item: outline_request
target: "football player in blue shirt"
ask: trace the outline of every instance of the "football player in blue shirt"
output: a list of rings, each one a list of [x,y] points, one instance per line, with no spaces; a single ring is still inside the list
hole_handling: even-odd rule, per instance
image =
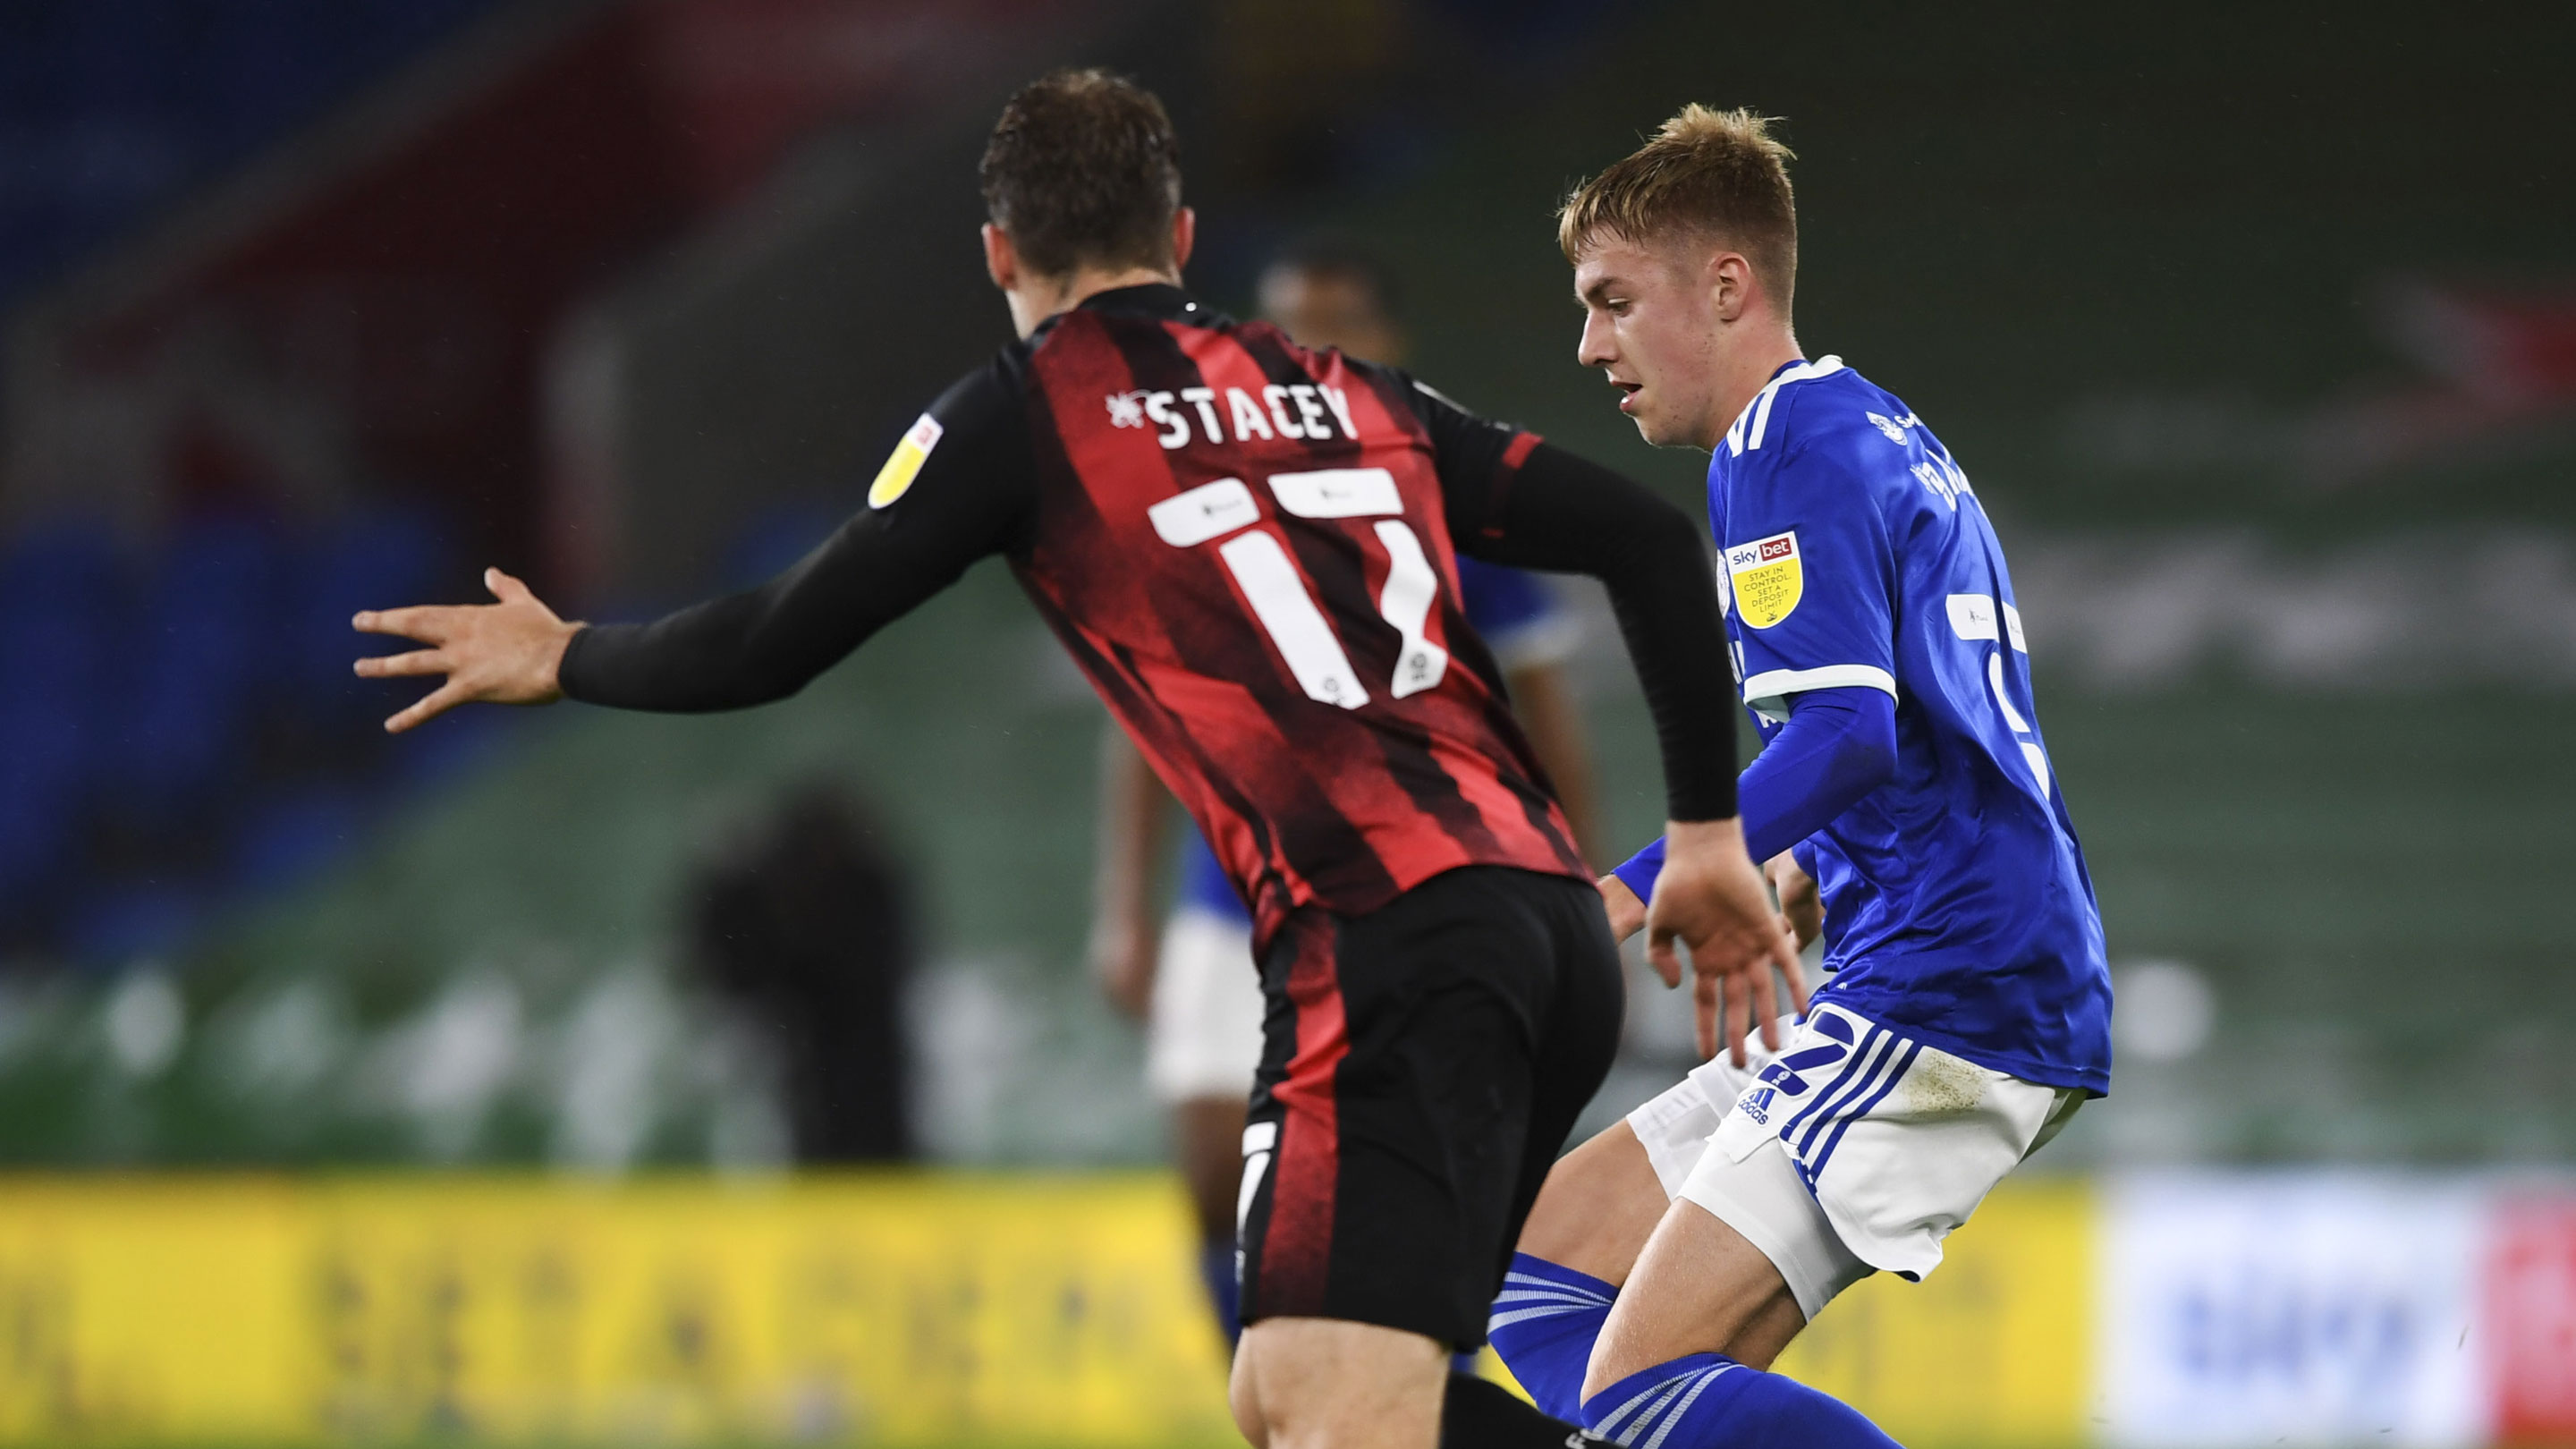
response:
[[[1791,905],[1820,892],[1829,979],[1773,1048],[1719,1057],[1559,1162],[1531,1216],[1491,1324],[1494,1346],[1541,1407],[1620,1444],[1847,1446],[1891,1442],[1853,1409],[1764,1369],[1839,1291],[1877,1270],[1919,1279],[1993,1185],[2108,1085],[2110,994],[2101,928],[2088,873],[2037,723],[2021,622],[2000,545],[1964,472],[1914,411],[1831,356],[1808,360],[1790,327],[1797,227],[1783,148],[1760,117],[1693,106],[1568,199],[1560,231],[1586,317],[1580,360],[1603,369],[1648,443],[1710,450],[1709,495],[1737,677],[1766,743],[1740,783],[1748,845]],[[1600,882],[1617,933],[1636,930],[1661,863],[1653,846]],[[1701,1048],[1741,1039],[1750,1002],[1701,996]],[[1670,944],[1649,948],[1666,981],[1679,982]]]
[[[1173,910],[1157,932],[1151,890],[1172,810],[1169,795],[1120,730],[1105,735],[1091,961],[1112,1004],[1146,1023],[1148,1090],[1171,1111],[1175,1156],[1194,1206],[1201,1241],[1200,1267],[1220,1329],[1231,1343],[1237,1335],[1236,1223],[1246,1105],[1262,1050],[1263,1002],[1251,947],[1251,918],[1198,832],[1185,830]],[[1518,719],[1587,853],[1598,850],[1595,798],[1584,731],[1564,666],[1580,642],[1580,625],[1562,599],[1534,574],[1461,556],[1456,561],[1464,610],[1502,672]],[[1406,346],[1392,277],[1372,253],[1342,238],[1317,234],[1286,247],[1261,274],[1257,288],[1262,315],[1305,347],[1332,347],[1374,361],[1401,365]]]

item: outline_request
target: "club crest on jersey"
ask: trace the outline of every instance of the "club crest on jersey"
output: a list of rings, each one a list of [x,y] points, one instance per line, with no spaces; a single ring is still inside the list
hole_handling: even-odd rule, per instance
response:
[[[1775,626],[1792,614],[1803,596],[1802,560],[1795,533],[1790,531],[1732,546],[1726,552],[1727,573],[1736,613],[1748,627],[1759,629]]]
[[[870,509],[885,509],[905,494],[944,433],[943,424],[927,413],[921,415],[898,443],[869,488],[867,499]]]

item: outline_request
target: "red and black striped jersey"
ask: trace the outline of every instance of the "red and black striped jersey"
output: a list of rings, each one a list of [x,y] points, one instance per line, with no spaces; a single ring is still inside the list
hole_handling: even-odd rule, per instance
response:
[[[1451,475],[1489,489],[1502,486],[1538,440],[1443,409],[1393,372],[1297,347],[1269,324],[1228,322],[1164,297],[1065,313],[1033,340],[1024,365],[1039,496],[1030,545],[1013,563],[1031,598],[1226,865],[1264,932],[1298,904],[1365,913],[1433,875],[1476,863],[1583,876],[1586,868],[1460,604],[1438,444],[1426,414],[1445,410],[1471,438],[1452,443]]]
[[[1048,624],[1200,828],[1253,911],[1260,940],[1300,905],[1364,914],[1445,870],[1483,864],[1589,878],[1551,789],[1510,713],[1497,670],[1460,608],[1454,548],[1532,567],[1577,568],[1607,576],[1673,758],[1723,756],[1685,798],[1713,807],[1680,819],[1732,814],[1732,701],[1713,586],[1689,520],[1605,469],[1559,481],[1555,511],[1533,513],[1513,495],[1533,457],[1588,469],[1525,432],[1473,417],[1396,370],[1295,346],[1275,327],[1217,316],[1170,286],[1104,292],[1048,322],[945,393],[903,438],[870,489],[867,510],[778,581],[647,625],[584,630],[565,657],[561,679],[574,697],[655,710],[728,708],[788,693],[987,554],[1002,553]],[[1620,601],[1623,573],[1643,575],[1665,591],[1653,606]]]

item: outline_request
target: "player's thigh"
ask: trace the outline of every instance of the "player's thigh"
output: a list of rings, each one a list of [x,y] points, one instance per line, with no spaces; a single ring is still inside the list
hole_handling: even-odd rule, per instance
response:
[[[1246,1327],[1234,1362],[1228,1397],[1239,1429],[1257,1449],[1431,1449],[1438,1441],[1440,1410],[1450,1361],[1447,1347],[1418,1334],[1367,1324],[1321,1318],[1277,1317]]]
[[[1755,1039],[1747,1067],[1738,1069],[1722,1056],[1693,1070],[1671,1087],[1562,1157],[1548,1174],[1521,1236],[1520,1250],[1616,1285],[1624,1282],[1640,1250],[1664,1214],[1666,1205],[1708,1149],[1710,1139],[1737,1095],[1771,1059]],[[1795,1018],[1781,1018],[1782,1041],[1789,1041]]]
[[[1625,1282],[1641,1250],[1661,1219],[1668,1200],[1643,1147],[1625,1120],[1602,1131],[1553,1164],[1520,1235],[1519,1251],[1617,1286]]]
[[[1691,1353],[1716,1352],[1764,1367],[1805,1321],[1784,1278],[1769,1256],[1735,1228],[1688,1199],[1674,1199],[1647,1240],[1596,1341],[1585,1379],[1586,1398],[1632,1375]]]

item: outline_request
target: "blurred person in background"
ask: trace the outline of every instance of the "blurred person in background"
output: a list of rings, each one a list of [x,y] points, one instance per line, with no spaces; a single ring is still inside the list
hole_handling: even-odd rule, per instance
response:
[[[691,964],[767,1047],[778,1076],[795,1161],[809,1165],[899,1161],[914,1156],[907,1084],[911,1057],[901,1005],[916,957],[913,895],[901,860],[883,845],[877,815],[840,782],[822,778],[789,789],[738,842],[699,868],[692,883],[686,935]]]
[[[1153,908],[1174,802],[1122,731],[1104,730],[1100,779],[1099,851],[1090,957],[1106,995],[1120,1010],[1147,1023],[1147,1086],[1171,1111],[1175,1157],[1192,1201],[1200,1235],[1200,1266],[1221,1330],[1230,1344],[1237,1338],[1236,1218],[1247,1098],[1261,1057],[1263,1006],[1251,916],[1203,838],[1183,831],[1174,908],[1157,932]],[[1578,622],[1547,584],[1526,572],[1460,555],[1457,564],[1463,610],[1500,665],[1515,713],[1589,860],[1600,861],[1594,786],[1582,722],[1564,664],[1581,640]],[[1394,279],[1378,257],[1346,238],[1316,234],[1285,247],[1258,278],[1257,293],[1263,316],[1304,346],[1402,366],[1407,351]]]
[[[1196,227],[1182,201],[1177,139],[1158,99],[1099,70],[1050,73],[1012,97],[982,159],[985,261],[1021,339],[947,390],[907,433],[869,488],[867,509],[768,584],[634,626],[568,623],[501,570],[486,573],[496,604],[360,613],[354,627],[428,646],[356,664],[362,677],[445,676],[386,727],[404,731],[468,701],[543,705],[562,698],[672,713],[742,708],[783,698],[997,553],[1254,902],[1265,989],[1265,1047],[1245,1134],[1243,1318],[1229,1400],[1247,1438],[1280,1449],[1423,1449],[1432,1443],[1559,1449],[1572,1427],[1449,1365],[1478,1345],[1521,1222],[1557,1149],[1609,1071],[1624,987],[1598,890],[1500,691],[1499,673],[1446,580],[1456,547],[1503,563],[1584,573],[1605,583],[1657,728],[1667,786],[1667,852],[1647,931],[1662,961],[1686,945],[1703,991],[1750,999],[1775,1046],[1773,966],[1802,1003],[1798,965],[1735,821],[1735,716],[1715,587],[1695,526],[1644,486],[1517,430],[1472,416],[1390,368],[1298,347],[1272,326],[1218,317],[1179,286]]]

